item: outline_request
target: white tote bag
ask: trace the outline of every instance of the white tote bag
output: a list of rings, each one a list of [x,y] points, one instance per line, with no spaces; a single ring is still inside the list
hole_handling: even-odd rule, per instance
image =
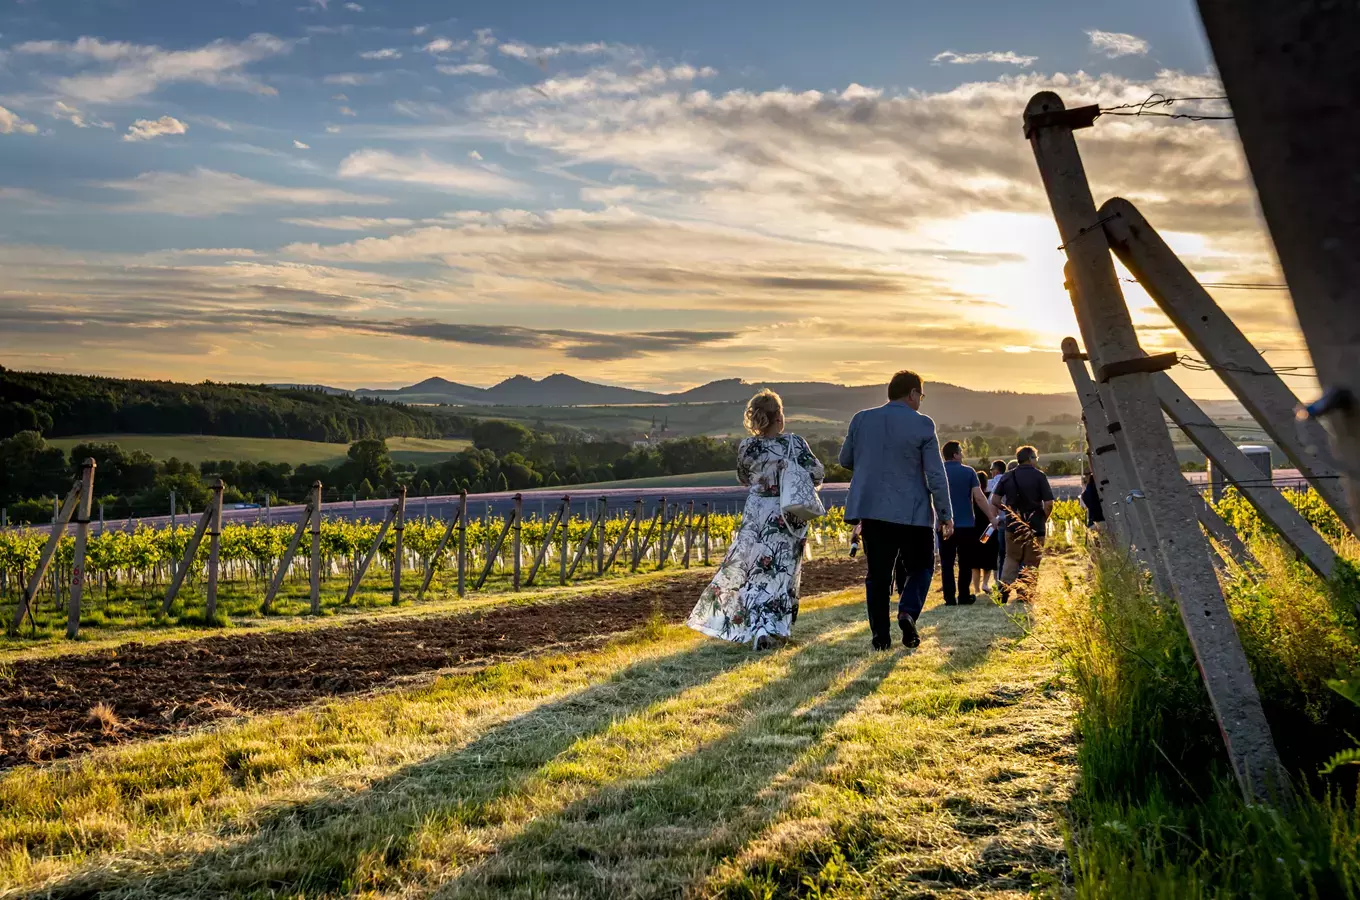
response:
[[[810,473],[795,461],[792,454],[794,443],[791,439],[780,476],[780,506],[783,513],[806,522],[819,518],[826,514],[826,509],[819,495]]]

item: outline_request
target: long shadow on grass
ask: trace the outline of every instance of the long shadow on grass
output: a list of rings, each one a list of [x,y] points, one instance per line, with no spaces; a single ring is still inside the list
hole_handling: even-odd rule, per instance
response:
[[[693,890],[717,861],[738,851],[748,840],[764,830],[797,790],[798,783],[813,776],[834,757],[834,749],[820,742],[904,660],[900,653],[867,655],[847,666],[846,647],[864,640],[859,630],[808,646],[792,659],[789,674],[744,697],[725,712],[737,725],[719,738],[653,772],[619,780],[575,802],[556,814],[539,817],[482,863],[471,868],[439,891],[440,898],[679,896]]]
[[[1012,617],[1014,613],[1011,609],[997,607],[987,600],[980,600],[976,605],[950,607],[938,606],[924,612],[920,622],[923,629],[933,629],[922,633],[927,638],[934,636],[945,659],[941,669],[953,672],[969,671],[983,664],[998,646],[1009,644],[1023,637],[1024,631]]]
[[[606,731],[609,727],[715,677],[753,662],[750,650],[708,640],[692,649],[639,663],[618,672],[606,682],[536,708],[488,730],[465,747],[410,765],[357,792],[344,792],[308,802],[286,804],[265,815],[247,839],[227,847],[194,854],[138,855],[140,873],[99,868],[76,874],[39,892],[45,896],[91,896],[105,892],[148,894],[337,894],[380,885],[390,878],[412,876],[402,865],[418,849],[413,845],[431,830],[496,825],[496,802],[525,788],[540,770],[579,742]],[[797,659],[822,644],[817,637],[854,621],[846,606],[817,609],[800,618],[800,640],[808,643],[787,650]],[[824,688],[836,669],[833,665],[806,685],[784,680],[756,691],[767,704],[775,694],[804,697],[815,696],[814,683]],[[864,640],[860,628],[841,639]]]

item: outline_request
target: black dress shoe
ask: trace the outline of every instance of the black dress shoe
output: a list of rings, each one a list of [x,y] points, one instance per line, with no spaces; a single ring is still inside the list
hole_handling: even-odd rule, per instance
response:
[[[902,629],[902,640],[903,646],[909,649],[913,649],[919,647],[920,643],[919,635],[914,620],[909,616],[905,616],[900,619],[899,623]]]
[[[961,605],[971,605],[975,604],[977,599],[975,595],[969,594],[959,599],[958,604]]]
[[[943,603],[947,606],[953,606],[958,605],[957,601],[953,598],[949,597],[945,597]]]
[[[875,639],[872,644],[872,649],[875,651],[886,651],[891,649],[891,641],[882,641]]]

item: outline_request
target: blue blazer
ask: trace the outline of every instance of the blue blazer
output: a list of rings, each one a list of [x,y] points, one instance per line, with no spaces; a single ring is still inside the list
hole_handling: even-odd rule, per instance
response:
[[[903,402],[890,402],[880,407],[859,411],[851,420],[847,436],[839,455],[839,464],[854,471],[844,517],[850,521],[870,519],[901,524],[934,527],[936,514],[943,520],[953,519],[947,479],[934,422]]]

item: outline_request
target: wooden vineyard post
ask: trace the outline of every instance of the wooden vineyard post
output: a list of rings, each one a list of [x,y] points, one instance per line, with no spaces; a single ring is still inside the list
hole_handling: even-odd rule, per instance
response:
[[[468,552],[467,541],[467,527],[468,521],[467,490],[460,490],[460,505],[458,519],[457,591],[458,598],[465,597]]]
[[[1355,151],[1360,142],[1360,54],[1356,54],[1355,37],[1360,31],[1360,7],[1356,3],[1283,0],[1242,3],[1229,0],[1197,0],[1200,13],[1259,197],[1323,393],[1308,413],[1329,423],[1335,442],[1334,458],[1345,475],[1350,509],[1360,517],[1360,251],[1360,178],[1356,177]]]
[[[307,505],[281,560],[264,598],[262,607],[265,614],[270,614],[273,600],[281,587],[284,579],[300,545],[313,513],[314,491],[309,494]]]
[[[710,565],[710,503],[705,502],[703,508],[702,531],[702,564],[706,567]]]
[[[312,615],[319,615],[320,611],[321,525],[323,509],[322,484],[319,480],[313,483],[311,492],[310,511],[311,539],[309,577],[310,609]]]
[[[361,580],[377,555],[389,529],[395,519],[397,508],[395,503],[386,513],[375,538],[359,567],[354,573],[343,603],[348,605],[353,598],[360,586]]]
[[[606,529],[607,519],[607,499],[604,495],[599,498],[598,512],[599,528],[596,544],[596,551],[595,568],[597,576],[604,574]]]
[[[549,550],[552,546],[559,527],[565,527],[563,523],[569,514],[569,498],[564,498],[554,516],[538,553],[535,558],[526,581],[526,585],[532,586]]]
[[[1329,448],[1329,436],[1320,422],[1311,418],[1296,418],[1299,399],[1231,320],[1132,203],[1119,197],[1103,203],[1099,213],[1113,250],[1168,317],[1311,485],[1354,533],[1357,525],[1339,477],[1340,469]]]
[[[406,485],[399,485],[396,503],[393,528],[394,534],[394,546],[392,576],[392,605],[399,605],[401,596],[401,580],[403,564],[404,548],[403,534],[405,526],[405,510],[407,494],[407,489]]]
[[[682,559],[682,568],[687,569],[690,567],[690,561],[693,543],[693,530],[694,524],[693,520],[695,504],[693,500],[688,500],[684,526],[684,547]]]
[[[490,546],[484,566],[474,585],[474,589],[480,589],[488,578],[500,553],[506,538],[515,520],[515,514],[512,510],[511,515],[507,516],[504,525],[494,543]]]
[[[658,571],[663,570],[667,561],[668,549],[668,524],[673,524],[670,508],[666,498],[662,497],[660,501],[660,511],[659,528],[657,540],[658,562],[657,567]]]
[[[570,496],[563,497],[564,520],[561,528],[559,554],[559,585],[565,585],[568,579],[569,535],[569,528],[571,520]]]
[[[430,584],[439,560],[455,530],[458,526],[462,518],[462,505],[453,517],[449,519],[447,526],[440,539],[434,551],[428,560],[422,582],[417,595],[417,602],[421,601]]]
[[[668,561],[672,550],[683,526],[679,511],[679,504],[675,503],[669,511],[670,528],[663,531],[664,538],[659,545],[660,562],[664,568],[664,562]]]
[[[631,532],[633,532],[637,514],[635,509],[633,514],[625,523],[603,565],[601,575],[607,572],[612,568],[621,549],[628,540]],[[605,533],[602,529],[601,536],[601,543],[604,539]]]
[[[1071,267],[1076,312],[1098,382],[1107,384],[1114,408],[1106,410],[1126,434],[1134,470],[1128,474],[1141,486],[1152,553],[1160,555],[1198,661],[1238,781],[1247,797],[1265,801],[1289,791],[1289,782],[1278,755],[1253,678],[1214,571],[1207,541],[1199,529],[1194,504],[1186,488],[1150,375],[1157,359],[1148,360],[1141,350],[1118,280],[1072,130],[1092,124],[1097,108],[1066,110],[1056,93],[1036,93],[1025,110],[1025,135],[1029,138]]]
[[[1172,420],[1213,463],[1215,473],[1222,472],[1254,507],[1265,522],[1277,531],[1282,539],[1324,580],[1329,579],[1336,564],[1336,555],[1330,546],[1272,484],[1267,483],[1258,469],[1165,372],[1153,375],[1158,397],[1163,409]]]
[[[640,551],[642,519],[644,512],[644,500],[640,497],[635,499],[634,506],[634,516],[632,530],[630,570],[633,571],[637,570]]]
[[[514,506],[514,521],[512,543],[513,570],[512,581],[512,587],[514,591],[519,591],[521,587],[522,545],[522,529],[523,499],[522,494],[516,493],[513,498]]]
[[[71,574],[66,635],[70,639],[77,638],[79,626],[81,601],[85,579],[85,565],[89,525],[93,500],[93,491],[96,463],[94,459],[88,458],[83,462],[79,488],[80,493],[75,514],[75,542]]]
[[[199,546],[210,525],[214,508],[211,502],[201,515],[195,530],[180,559],[165,596],[161,609],[163,616],[168,613],[191,567]],[[266,594],[264,609],[267,614],[270,596]]]
[[[37,593],[66,528],[67,524],[73,515],[80,496],[81,482],[77,479],[64,500],[58,506],[48,539],[40,556],[38,564],[31,575],[10,626],[10,633],[17,633]]]
[[[208,534],[209,542],[209,553],[207,574],[205,622],[210,625],[215,618],[217,601],[221,545],[222,509],[224,485],[222,479],[217,478],[212,486],[212,498],[209,502],[209,507],[206,512],[210,517]]]
[[[651,518],[649,524],[647,531],[640,544],[637,553],[634,558],[632,568],[635,572],[640,565],[651,544],[653,534],[657,528],[660,520],[663,514],[663,507],[659,506]]]
[[[571,580],[589,548],[598,526],[602,530],[603,524],[600,517],[603,511],[602,506],[594,517],[575,554],[566,574],[566,579]]]

